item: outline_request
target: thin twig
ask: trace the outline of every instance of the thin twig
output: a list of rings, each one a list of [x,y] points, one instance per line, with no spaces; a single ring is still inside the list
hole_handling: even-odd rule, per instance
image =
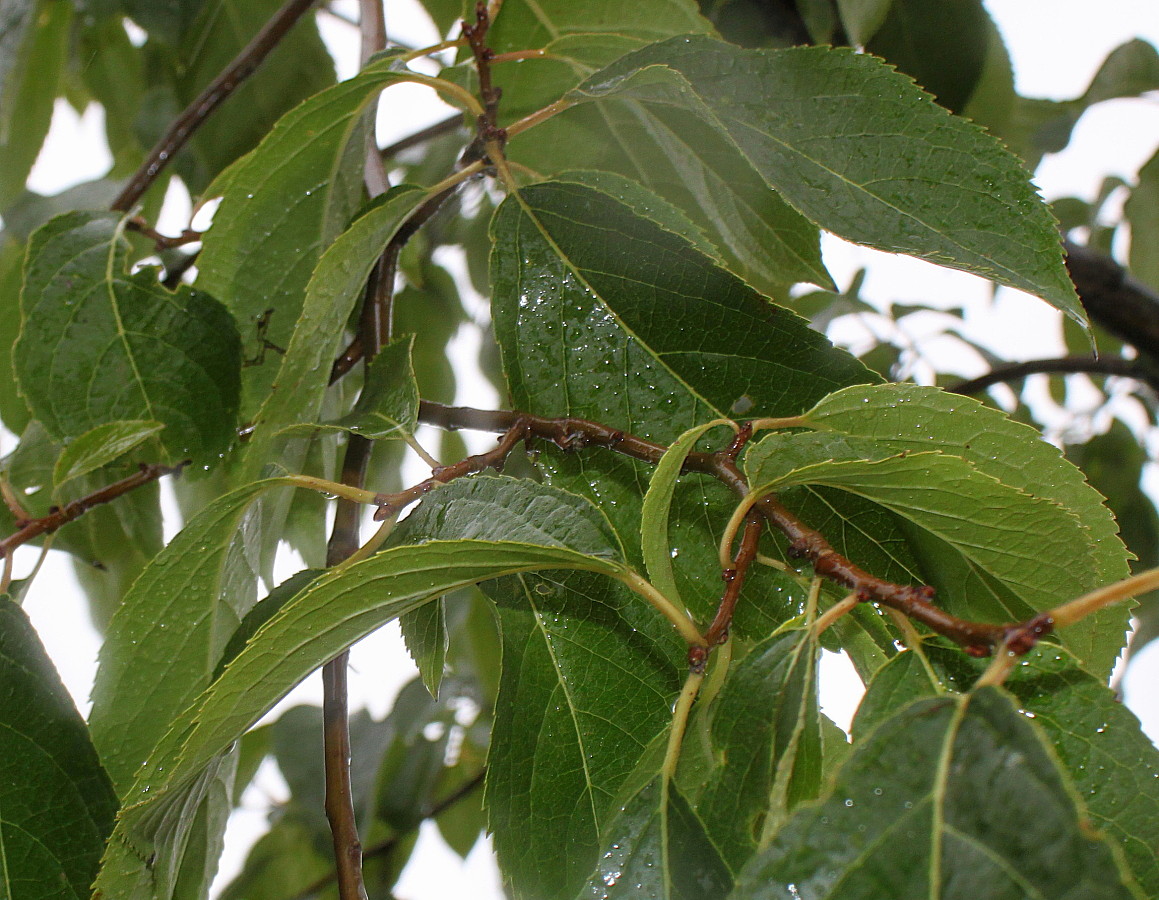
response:
[[[946,388],[948,392],[966,395],[977,394],[996,384],[1020,379],[1035,374],[1063,374],[1084,373],[1133,378],[1144,382],[1159,391],[1159,373],[1137,360],[1130,360],[1119,357],[1097,357],[1074,356],[1004,364],[979,377],[954,383]]]
[[[18,522],[18,530],[0,542],[0,557],[7,557],[18,547],[42,535],[51,533],[79,517],[93,507],[109,502],[133,490],[167,475],[179,473],[190,461],[185,461],[175,466],[142,464],[137,472],[125,478],[101,488],[85,496],[59,507],[55,507],[45,516],[24,522]]]
[[[731,566],[723,571],[722,576],[727,584],[715,617],[706,634],[706,641],[710,648],[727,640],[733,613],[749,568],[756,557],[764,521],[759,515],[751,514],[745,519],[745,527],[740,546]]]
[[[392,330],[392,298],[400,251],[422,225],[426,223],[457,190],[462,182],[458,181],[429,198],[415,209],[391,239],[383,253],[368,284],[368,302],[364,301],[358,334],[332,363],[330,385],[339,380],[359,361],[366,355],[364,351],[366,334],[373,334],[379,346],[388,341]]]
[[[446,134],[454,132],[462,126],[463,118],[461,114],[455,114],[445,119],[391,144],[379,151],[383,160],[390,160],[404,151]]]
[[[218,106],[227,98],[252,74],[306,12],[310,10],[317,0],[288,0],[229,64],[186,108],[170,126],[111,205],[112,210],[126,212],[133,208],[169,162]]]
[[[364,68],[371,57],[385,48],[387,41],[383,0],[360,0],[360,63]],[[389,189],[389,182],[379,150],[375,133],[375,127],[378,99],[370,105],[368,132],[366,136],[366,158],[364,168],[364,182],[371,197],[377,197]]]
[[[374,858],[389,857],[404,839],[415,833],[424,821],[435,818],[464,800],[475,792],[484,782],[486,771],[482,768],[478,773],[457,788],[446,797],[434,804],[420,814],[418,818],[393,834],[388,838],[366,848],[363,853],[363,861]],[[336,873],[330,872],[313,882],[293,896],[290,900],[306,900],[319,894],[336,881]]]

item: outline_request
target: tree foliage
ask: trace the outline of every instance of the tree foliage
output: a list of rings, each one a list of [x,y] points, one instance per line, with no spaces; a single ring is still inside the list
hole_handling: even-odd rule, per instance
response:
[[[444,43],[418,49],[383,43],[380,3],[362,3],[363,22],[331,22],[362,39],[364,65],[338,82],[313,2],[15,0],[0,9],[0,254],[0,419],[20,440],[2,464],[4,589],[0,616],[0,897],[204,898],[217,871],[226,821],[263,759],[275,761],[290,789],[225,898],[389,897],[426,819],[463,855],[489,830],[512,898],[1138,898],[1159,896],[1159,754],[1107,685],[1136,611],[1135,649],[1155,635],[1159,518],[1138,485],[1147,456],[1125,424],[1069,437],[1065,453],[1041,438],[1041,408],[1005,388],[1037,372],[1088,372],[1113,413],[1130,390],[1153,422],[1159,312],[1155,160],[1099,197],[1043,203],[1029,176],[1093,104],[1159,89],[1159,53],[1139,40],[1114,50],[1082,97],[1063,102],[1018,96],[1002,40],[980,1],[862,0],[424,1]],[[994,371],[970,383],[939,371],[915,385],[900,344],[881,339],[858,356],[826,337],[828,324],[851,313],[900,330],[922,308],[873,305],[833,281],[821,252],[821,233],[936,263],[1035,295],[1065,318],[1069,357],[1011,366],[980,345]],[[32,579],[14,577],[13,554],[23,544],[71,554],[104,638],[88,722],[77,713],[19,604]],[[106,177],[45,197],[24,187],[57,102],[101,105],[114,165]],[[419,673],[383,720],[345,709],[346,649],[396,619]],[[456,114],[386,149],[374,141],[374,118],[404,82],[432,87]],[[821,650],[844,650],[868,688],[848,738],[818,707]],[[478,360],[503,409],[450,406],[463,389],[451,342],[465,328],[483,336]],[[213,209],[172,236],[154,224],[173,186]],[[320,667],[327,703],[262,717]],[[173,479],[182,527],[164,543],[158,479]],[[1108,255],[1118,227],[1132,229],[1128,271]],[[432,475],[406,484],[403,461],[416,454]],[[499,435],[472,456],[458,430]],[[275,584],[290,547],[302,570]],[[1127,195],[1121,222],[1104,209],[1110,195]],[[941,313],[963,346],[960,309]]]

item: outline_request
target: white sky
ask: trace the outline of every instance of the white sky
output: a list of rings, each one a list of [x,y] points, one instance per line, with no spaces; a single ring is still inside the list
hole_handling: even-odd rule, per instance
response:
[[[1021,93],[1064,100],[1082,93],[1095,69],[1113,47],[1137,35],[1159,45],[1159,4],[1151,0],[1103,0],[1093,8],[1089,0],[985,0],[1010,48]],[[1130,181],[1159,144],[1159,98],[1108,102],[1085,115],[1066,152],[1046,159],[1035,179],[1048,199],[1066,195],[1092,197],[1105,174],[1116,174]],[[52,553],[25,605],[81,710],[87,711],[98,645],[66,558]],[[972,301],[983,308],[991,287],[976,278],[900,257],[892,257],[826,239],[826,263],[842,287],[859,267],[871,266],[863,294],[874,299],[953,306]],[[486,844],[481,842],[463,867],[429,824],[423,828],[418,851],[397,889],[400,897],[423,900],[449,897],[500,898],[497,875]],[[30,182],[34,190],[50,193],[103,174],[111,162],[101,134],[102,116],[95,107],[80,118],[61,102],[48,141]],[[990,313],[969,317],[967,327],[989,335],[997,351],[1016,360],[1059,353],[1057,316],[1038,300],[1002,289]],[[398,689],[415,674],[395,626],[356,647],[352,659],[352,702],[367,705],[379,716],[388,710]],[[268,762],[231,825],[219,886],[241,865],[249,843],[264,830],[267,804],[286,794],[275,767]],[[408,85],[391,88],[380,119],[379,138],[384,144],[443,118],[447,112],[428,89]],[[1159,645],[1157,641],[1136,660],[1123,681],[1127,703],[1143,720],[1153,738],[1159,739],[1159,701],[1152,686],[1159,680]],[[848,663],[826,653],[824,699],[827,711],[840,723],[847,723],[857,703],[857,693],[849,689]],[[389,0],[387,25],[394,37],[417,47],[435,42],[434,30],[414,13],[414,0]],[[350,76],[358,49],[354,30],[321,15],[324,36],[341,54],[340,75]],[[161,230],[179,231],[188,215],[188,200],[175,191]],[[321,690],[315,677],[278,707],[301,702],[321,703]],[[985,363],[964,354],[959,363],[964,375],[980,374]],[[921,331],[911,335],[928,354],[945,350],[937,340],[923,341]],[[494,397],[463,396],[458,402],[495,403]],[[930,318],[930,334],[940,329],[940,319]],[[343,6],[356,15],[357,2],[348,0]],[[846,338],[856,339],[857,326],[852,324]],[[34,553],[17,557],[27,567]]]

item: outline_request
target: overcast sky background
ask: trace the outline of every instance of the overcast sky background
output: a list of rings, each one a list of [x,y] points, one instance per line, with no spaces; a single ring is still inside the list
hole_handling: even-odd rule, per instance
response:
[[[1141,0],[985,0],[1011,51],[1019,93],[1062,100],[1080,95],[1109,50],[1136,36],[1159,45],[1159,2]],[[1015,360],[1059,355],[1062,346],[1057,314],[1039,300],[1002,288],[991,303],[991,285],[979,279],[902,257],[893,257],[826,238],[825,262],[842,288],[861,266],[870,268],[862,295],[877,300],[970,308],[965,325],[970,334],[985,335],[997,353]],[[1047,200],[1069,195],[1092,199],[1106,174],[1131,180],[1159,144],[1159,97],[1106,102],[1085,114],[1065,152],[1046,157],[1035,179]],[[65,555],[52,552],[25,605],[81,711],[86,713],[99,644]],[[417,851],[398,886],[397,896],[419,900],[456,896],[483,899],[502,896],[487,842],[480,841],[464,866],[441,840],[433,826],[424,826]],[[111,162],[102,134],[102,113],[93,106],[81,117],[60,100],[49,138],[31,179],[32,189],[48,194],[105,174]],[[416,674],[394,625],[357,646],[352,655],[352,706],[366,705],[378,717],[388,712],[399,689]],[[266,762],[231,823],[218,889],[240,868],[250,843],[264,831],[268,807],[287,793],[275,766]],[[379,140],[384,145],[445,117],[449,111],[429,89],[401,84],[386,93],[379,125]],[[1123,680],[1126,702],[1139,715],[1153,740],[1159,740],[1159,641],[1138,656]],[[944,321],[934,313],[907,333],[919,354],[959,368],[965,377],[982,373],[986,363],[940,335]],[[847,663],[827,653],[822,694],[826,711],[840,724],[847,725],[858,700],[857,683]],[[414,0],[388,0],[387,23],[391,37],[411,46],[430,45],[439,39]],[[319,19],[323,35],[338,57],[340,78],[356,71],[358,31],[324,14]],[[469,363],[464,366],[457,403],[493,407],[499,400]],[[189,198],[171,190],[160,230],[174,234],[188,223]],[[321,702],[321,687],[316,675],[278,706],[273,715],[290,704]],[[872,324],[850,320],[836,336],[855,343]],[[1075,425],[1076,411],[1059,409],[1052,425],[1059,433]],[[466,352],[478,345],[477,332],[467,327],[458,340]],[[18,576],[32,565],[36,552],[18,554]],[[356,17],[357,0],[333,4]],[[297,569],[293,559],[281,563],[286,576]],[[1143,416],[1137,407],[1127,413],[1138,426]],[[410,473],[416,481],[426,474],[417,463]],[[6,435],[2,452],[11,451],[14,438]],[[923,376],[919,358],[914,377]]]

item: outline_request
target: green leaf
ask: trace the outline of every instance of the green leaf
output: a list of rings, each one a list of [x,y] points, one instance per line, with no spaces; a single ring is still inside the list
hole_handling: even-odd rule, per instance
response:
[[[732,875],[707,834],[702,823],[675,786],[662,777],[656,777],[632,797],[606,831],[604,845],[609,848],[588,883],[579,894],[579,898],[600,897],[609,900],[626,897],[662,900],[723,900],[732,889]]]
[[[400,626],[407,649],[419,670],[421,680],[433,698],[438,699],[444,672],[448,639],[446,620],[445,598],[439,598],[401,617]]]
[[[257,148],[225,172],[214,187],[225,192],[198,259],[198,284],[220,299],[239,321],[248,358],[256,358],[262,342],[255,323],[271,308],[265,340],[284,348],[295,338],[313,343],[312,328],[297,327],[306,292],[324,251],[349,224],[362,198],[363,111],[383,87],[409,77],[390,55],[367,67],[355,77],[319,93],[282,117]],[[277,354],[266,354],[264,364],[247,367],[244,408],[252,413],[265,398],[278,370]],[[368,213],[381,228],[382,206]],[[368,238],[362,228],[348,250]],[[345,300],[347,273],[343,273],[341,295]],[[316,352],[330,352],[328,340]],[[402,201],[397,193],[384,205]],[[363,229],[372,230],[371,221]]]
[[[769,436],[749,450],[745,462],[754,491],[809,484],[839,488],[885,507],[907,524],[907,536],[928,575],[943,592],[941,607],[969,619],[1020,621],[1087,590],[1092,578],[1093,546],[1079,519],[1067,509],[999,482],[962,459],[936,452],[891,456],[888,445],[807,434]],[[952,566],[1004,586],[1009,593],[996,592],[990,597],[954,592],[945,571]]]
[[[114,461],[164,428],[161,423],[145,420],[112,421],[96,427],[70,442],[58,458],[53,470],[53,483],[58,486],[73,478],[93,472]]]
[[[581,7],[568,0],[514,0],[502,16],[498,17],[488,37],[491,45],[497,53],[545,46],[548,42],[573,34],[605,34],[626,35],[638,39],[655,40],[677,34],[709,31],[711,26],[702,18],[695,0],[641,0],[627,9],[616,0],[590,0]]]
[[[7,898],[87,898],[107,836],[111,833],[117,808],[116,798],[89,739],[88,732],[27,617],[14,602],[0,596],[0,766],[0,894]]]
[[[380,350],[369,367],[362,391],[352,411],[332,424],[341,429],[371,439],[382,439],[413,434],[418,424],[419,395],[411,357],[414,341],[414,335],[408,335],[392,342]]]
[[[1040,645],[1027,654],[1009,676],[1005,685],[1048,739],[1073,782],[1095,827],[1121,845],[1135,876],[1147,896],[1155,896],[1159,888],[1159,860],[1154,851],[1154,839],[1159,827],[1159,751],[1141,729],[1138,721],[1103,681],[1084,671],[1073,657],[1056,646]],[[985,663],[967,658],[955,650],[935,642],[926,648],[931,661],[946,685],[961,687],[969,684],[982,670]]]
[[[1137,182],[1124,206],[1124,215],[1130,226],[1133,237],[1129,252],[1129,261],[1131,274],[1152,288],[1159,291],[1159,153],[1155,154],[1139,170]]]
[[[732,870],[738,870],[799,802],[816,797],[821,785],[821,727],[816,692],[816,664],[820,649],[810,629],[798,629],[776,634],[754,647],[730,673],[712,712],[712,744],[723,764],[714,771],[696,809]]]
[[[871,40],[866,42],[866,49],[897,67],[933,95],[943,107],[960,114],[974,91],[983,71],[988,50],[990,18],[981,0],[961,0],[950,5],[933,0],[893,0],[888,6],[888,14]]]
[[[895,0],[836,0],[843,28],[854,45],[865,46],[881,27]]]
[[[180,712],[209,685],[222,651],[253,603],[253,572],[245,557],[244,541],[234,540],[250,504],[261,492],[280,482],[273,480],[248,485],[217,500],[196,516],[141,574],[111,622],[101,653],[94,689],[90,720],[94,741],[119,793],[124,794],[132,784],[137,770]],[[138,698],[126,704],[124,697]]]
[[[691,111],[724,133],[768,183],[809,220],[849,240],[962,269],[1038,295],[1083,324],[1087,320],[1065,270],[1055,224],[1016,158],[974,125],[948,115],[904,77],[872,57],[840,49],[744,50],[706,38],[692,37],[664,41],[623,57],[585,82],[571,96],[577,100],[595,100],[625,91]]]
[[[0,305],[0,333],[6,337],[0,345],[0,417],[8,430],[15,434],[22,432],[29,422],[30,416],[25,402],[19,393],[13,369],[12,349],[20,329],[20,304],[11,298],[18,298],[22,281],[23,245],[8,239],[7,228],[5,235],[0,238],[0,296],[8,299]]]
[[[603,830],[616,811],[617,794],[651,741],[671,722],[671,704],[679,690],[685,650],[664,621],[665,634],[639,616],[641,601],[625,589],[589,574],[549,572],[508,578],[485,588],[497,605],[504,661],[489,754],[486,795],[489,822],[502,872],[517,900],[571,900],[601,861]]]
[[[1065,101],[1018,98],[1010,126],[1001,137],[1017,149],[1030,167],[1036,168],[1044,153],[1060,152],[1068,145],[1075,125],[1089,108],[1099,103],[1118,98],[1136,96],[1159,88],[1159,54],[1151,44],[1134,38],[1114,49],[1104,61],[1081,97]]]
[[[307,14],[283,37],[254,74],[230,96],[220,109],[197,129],[185,151],[189,164],[184,172],[190,191],[196,195],[224,168],[258,144],[280,117],[311,96],[335,83],[334,64],[320,37],[315,17]],[[233,60],[282,5],[281,0],[251,0],[243,5],[224,0],[204,1],[196,18],[184,28],[181,38],[175,42],[177,101],[184,108]]]
[[[711,422],[690,429],[673,442],[656,466],[641,508],[641,550],[650,581],[660,592],[680,608],[686,608],[677,586],[673,570],[668,528],[670,513],[677,482],[688,455],[700,439],[720,422]]]
[[[1012,671],[1004,686],[1017,698],[1022,709],[1044,733],[1070,777],[1095,826],[1122,847],[1134,875],[1149,897],[1159,889],[1159,862],[1153,850],[1153,837],[1159,827],[1159,751],[1142,731],[1136,718],[1101,680],[1082,670],[1073,656],[1055,646],[1041,644],[1030,651]],[[930,663],[923,663],[913,651],[899,654],[875,676],[857,712],[854,729],[859,742],[871,726],[914,698],[966,688],[983,672],[986,662],[969,658],[941,641],[930,641],[922,648]]]
[[[29,244],[21,303],[25,320],[15,355],[19,385],[33,413],[61,441],[78,436],[101,424],[129,419],[154,420],[166,426],[160,438],[173,458],[191,457],[206,465],[234,441],[239,386],[240,348],[236,330],[227,312],[211,296],[183,287],[173,294],[159,285],[153,269],[126,275],[121,218],[115,213],[78,213],[59,215],[34,233]]]
[[[1093,900],[1143,897],[1120,868],[1110,846],[1085,823],[1085,813],[1045,741],[1003,692],[989,687],[970,696],[918,701],[879,726],[852,754],[825,802],[800,809],[741,874],[735,900],[794,896],[809,900],[840,895],[844,899],[924,896],[941,900],[1041,897]]]
[[[516,572],[540,568],[572,568],[614,576],[625,573],[618,548],[608,542],[609,527],[590,504],[545,486],[508,479],[469,479],[452,483],[426,500],[394,535],[426,543],[396,546],[348,567],[331,570],[280,606],[224,670],[182,713],[133,724],[133,731],[156,740],[158,730],[170,729],[151,752],[129,758],[118,748],[108,753],[130,772],[127,762],[147,758],[127,796],[138,801],[122,817],[103,864],[99,889],[118,897],[150,882],[171,883],[186,824],[174,810],[198,801],[218,765],[221,753],[296,684],[336,654],[389,621],[457,587]],[[242,503],[246,491],[251,497],[274,480],[244,488],[210,506],[196,521],[206,527]],[[143,665],[128,673],[117,669],[109,675],[107,697],[139,694],[123,684],[130,679],[156,680],[156,668]],[[190,536],[183,552],[174,552],[176,577],[190,578],[189,547],[210,543],[203,534]],[[196,659],[209,673],[220,654],[202,640]],[[207,681],[198,678],[191,690],[165,698],[167,703],[187,703]],[[482,525],[472,521],[472,508],[488,507],[491,521]],[[155,651],[161,639],[143,640],[126,629],[122,633]],[[101,729],[110,745],[114,715],[106,714]],[[191,653],[184,644],[164,659]],[[223,557],[224,548],[195,557]],[[195,529],[191,524],[174,543]]]
[[[891,385],[876,387],[854,388],[831,395],[804,416],[810,426],[854,437],[870,438],[898,452],[937,450],[960,457],[982,473],[1029,494],[1049,500],[1077,514],[1085,535],[1076,546],[1092,547],[1094,566],[1084,573],[1081,566],[1073,566],[1074,594],[1127,577],[1126,551],[1117,535],[1117,525],[1098,492],[1087,484],[1082,472],[1066,461],[1057,449],[1043,441],[1036,431],[970,399],[915,385]],[[1080,628],[1066,634],[1066,642],[1092,672],[1109,674],[1123,643],[1127,612],[1123,607],[1100,612]],[[1060,594],[1055,601],[1067,599],[1072,595]]]
[[[664,225],[699,244],[701,230],[717,248],[708,255],[721,257],[726,267],[763,292],[780,296],[792,282],[807,281],[826,287],[834,286],[821,260],[818,229],[772,192],[740,152],[719,131],[687,111],[615,97],[595,106],[581,105],[556,116],[511,143],[512,158],[546,174],[565,173],[577,165],[572,147],[585,146],[584,167],[625,175],[681,209],[696,223],[693,230]],[[548,56],[525,73],[496,71],[504,90],[503,114],[513,119],[531,113],[575,87],[584,78],[641,44],[641,37],[599,34],[565,36],[547,46]],[[649,209],[629,192],[604,189],[648,218]]]
[[[55,0],[40,0],[33,6],[21,2],[6,4],[0,16],[0,210],[5,210],[22,190],[50,127],[56,97],[66,59],[72,16],[72,4]]]

